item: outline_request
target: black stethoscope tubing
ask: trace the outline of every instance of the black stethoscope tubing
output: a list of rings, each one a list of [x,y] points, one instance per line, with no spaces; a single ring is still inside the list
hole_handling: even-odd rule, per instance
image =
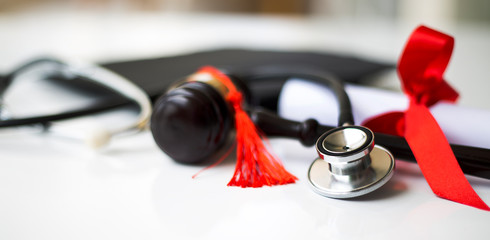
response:
[[[50,114],[41,116],[37,116],[21,118],[16,118],[0,120],[0,128],[12,127],[16,127],[28,125],[38,125],[49,126],[51,122],[85,116],[106,111],[117,107],[121,107],[131,102],[127,99],[122,97],[106,98],[105,101],[83,106],[60,113]],[[47,57],[38,58],[28,62],[18,67],[11,72],[1,78],[0,85],[0,95],[1,97],[12,83],[15,77],[33,66],[40,64],[49,63],[63,66],[66,64],[58,59]],[[94,81],[85,77],[78,77],[79,79],[86,80],[93,83]]]
[[[249,74],[239,76],[242,78],[246,78],[247,81],[266,81],[269,79],[283,79],[287,80],[292,78],[305,79],[309,81],[318,83],[326,87],[333,92],[338,105],[339,113],[337,126],[352,125],[354,124],[354,118],[350,99],[341,80],[332,75],[325,72],[312,69],[308,69],[300,68],[294,71],[288,70],[284,67],[269,67],[263,69],[251,71]],[[282,88],[282,85],[278,86]]]

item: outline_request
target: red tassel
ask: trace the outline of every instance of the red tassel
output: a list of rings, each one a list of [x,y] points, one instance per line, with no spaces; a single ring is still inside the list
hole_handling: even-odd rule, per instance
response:
[[[234,109],[235,113],[236,141],[237,147],[237,161],[234,174],[227,186],[254,187],[261,187],[265,185],[269,186],[276,185],[281,185],[295,182],[297,178],[286,170],[278,158],[268,151],[262,140],[267,141],[266,137],[260,133],[250,118],[242,107],[242,94],[236,88],[229,77],[213,67],[207,66],[200,69],[198,73],[208,73],[225,85],[228,91],[225,99],[230,102]]]

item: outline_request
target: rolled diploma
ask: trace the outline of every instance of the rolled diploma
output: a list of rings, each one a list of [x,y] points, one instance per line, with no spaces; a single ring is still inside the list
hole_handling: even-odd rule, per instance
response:
[[[279,115],[285,118],[293,120],[302,121],[311,118],[315,119],[323,124],[336,127],[338,119],[338,104],[332,92],[325,86],[315,83],[298,79],[292,79],[287,81],[282,90],[279,99],[278,108]],[[468,108],[445,102],[440,102],[430,108],[431,113],[436,119],[447,138],[450,143],[455,144],[484,148],[490,148],[490,112],[482,110]],[[346,89],[351,101],[355,123],[360,124],[366,119],[377,115],[391,111],[403,111],[407,109],[408,105],[408,98],[402,93],[369,87],[353,85],[347,85]]]

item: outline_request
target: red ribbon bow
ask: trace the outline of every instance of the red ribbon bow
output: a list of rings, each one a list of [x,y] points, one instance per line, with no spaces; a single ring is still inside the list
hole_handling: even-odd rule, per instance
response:
[[[490,209],[480,198],[473,189],[465,177],[456,159],[444,134],[434,118],[428,108],[442,100],[453,102],[458,98],[458,93],[444,80],[443,75],[451,56],[454,44],[454,38],[424,26],[420,26],[413,32],[408,41],[398,64],[398,71],[404,92],[408,95],[410,102],[408,109],[404,112],[391,112],[380,115],[366,121],[364,125],[376,131],[405,137],[420,167],[423,174],[432,190],[437,196],[484,210]]]

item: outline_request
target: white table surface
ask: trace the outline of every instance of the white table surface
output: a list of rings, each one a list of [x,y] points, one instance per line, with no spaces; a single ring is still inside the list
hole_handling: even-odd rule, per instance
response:
[[[199,175],[195,180],[190,177],[203,167],[176,164],[157,148],[149,131],[115,139],[106,148],[94,152],[80,142],[42,133],[32,128],[0,130],[0,239],[299,239],[487,239],[490,234],[490,213],[438,198],[430,190],[417,165],[398,161],[395,175],[388,184],[375,193],[352,200],[338,200],[322,197],[310,190],[305,174],[316,154],[314,149],[303,147],[295,141],[282,139],[271,139],[272,148],[289,170],[300,179],[296,184],[250,189],[226,187],[235,167],[232,159]],[[311,19],[229,16],[122,15],[116,14],[59,12],[33,13],[21,15],[0,15],[0,69],[6,70],[29,57],[42,53],[48,53],[71,58],[92,61],[139,58],[173,54],[189,51],[227,46],[275,49],[314,49],[370,56],[376,59],[395,61],[406,39],[415,25],[399,25],[391,23],[333,22]],[[488,28],[452,26],[446,28],[457,33],[456,50],[446,76],[463,94],[461,105],[490,110],[488,91],[488,64],[490,32]],[[486,203],[490,203],[490,186],[488,180],[469,177],[470,182]],[[123,119],[131,119],[131,113],[113,113]]]

